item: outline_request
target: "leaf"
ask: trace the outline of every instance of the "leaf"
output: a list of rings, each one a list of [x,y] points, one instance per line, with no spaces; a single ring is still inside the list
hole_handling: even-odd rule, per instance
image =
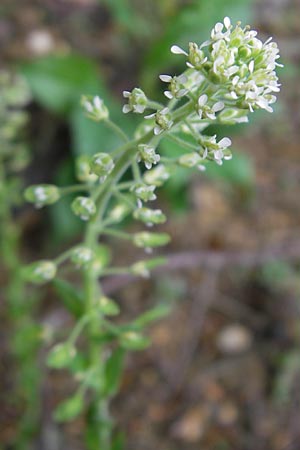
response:
[[[75,394],[75,395],[69,398],[63,402],[55,409],[54,414],[54,419],[59,422],[70,421],[79,415],[82,411],[84,407],[84,400],[82,394],[78,393]]]
[[[233,158],[229,161],[225,161],[223,165],[219,167],[216,163],[211,163],[207,165],[207,169],[205,173],[208,177],[215,180],[218,179],[224,181],[230,185],[248,190],[253,189],[255,184],[255,170],[251,159],[246,155],[239,153],[233,151]]]
[[[67,310],[77,318],[81,317],[83,313],[84,309],[84,304],[83,297],[82,293],[78,289],[78,288],[65,281],[61,279],[56,278],[52,283],[55,290],[62,300]]]
[[[105,371],[104,391],[104,395],[111,396],[115,395],[118,390],[122,373],[124,361],[125,353],[124,349],[118,347],[110,356],[106,362]]]
[[[34,98],[46,108],[53,112],[61,114],[67,114],[75,105],[79,104],[80,97],[85,91],[89,93],[97,93],[100,88],[97,66],[89,59],[77,54],[65,54],[63,55],[50,55],[22,65],[21,72],[26,79],[31,89]]]

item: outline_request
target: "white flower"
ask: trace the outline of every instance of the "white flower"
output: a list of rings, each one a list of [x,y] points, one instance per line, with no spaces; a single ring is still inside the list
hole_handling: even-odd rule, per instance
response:
[[[216,140],[216,135],[212,136],[206,136],[202,138],[200,142],[204,149],[201,155],[202,158],[205,159],[207,158],[214,161],[219,165],[222,165],[223,160],[229,160],[232,158],[232,154],[228,148],[231,144],[231,140],[227,137],[222,138],[218,143]]]
[[[139,150],[138,155],[138,162],[143,161],[147,169],[151,169],[152,165],[156,165],[160,160],[160,155],[155,152],[155,147],[150,146],[145,144],[139,144],[138,149]]]
[[[168,108],[165,108],[155,113],[145,116],[146,120],[147,119],[155,118],[156,125],[154,128],[154,135],[158,135],[172,127],[173,123],[170,112]]]
[[[211,39],[215,41],[216,40],[224,39],[225,40],[229,40],[231,26],[231,22],[229,18],[227,17],[225,17],[223,23],[224,21],[224,24],[219,22],[215,25],[211,33]],[[223,33],[224,25],[225,26],[225,30]]]
[[[144,112],[147,106],[147,98],[143,91],[142,90],[138,88],[133,88],[132,92],[128,91],[123,91],[123,94],[124,98],[128,99],[128,104],[124,105],[122,111],[126,114],[130,112],[131,111],[135,113],[140,113],[140,114]]]
[[[184,96],[188,93],[188,89],[184,88],[185,82],[186,84],[188,80],[186,76],[182,74],[183,75],[172,77],[168,75],[161,75],[158,77],[162,80],[161,81],[169,83],[169,90],[165,91],[164,90],[164,94],[168,99],[176,98],[178,99]]]
[[[197,111],[200,118],[200,119],[205,118],[212,119],[210,120],[215,120],[216,118],[215,113],[222,110],[224,107],[224,103],[220,101],[217,102],[211,106],[207,105],[208,100],[208,96],[206,94],[202,94],[199,98],[198,100],[197,107]]]

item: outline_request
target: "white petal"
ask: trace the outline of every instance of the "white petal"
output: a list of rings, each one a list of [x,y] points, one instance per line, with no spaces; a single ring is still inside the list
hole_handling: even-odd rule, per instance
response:
[[[97,97],[94,97],[93,101],[94,105],[97,109],[101,109],[102,105],[102,101],[99,96],[95,96]]]
[[[145,119],[150,119],[155,117],[156,113],[152,113],[152,114],[144,116]]]
[[[219,101],[220,102],[215,103],[212,108],[214,112],[216,112],[221,111],[224,107],[225,106],[223,102]]]
[[[160,75],[159,77],[161,81],[165,82],[169,82],[167,83],[171,82],[172,78],[172,76],[168,75]]]
[[[164,115],[168,113],[169,112],[169,108],[168,109],[167,107],[163,109],[159,112],[163,115]]]
[[[206,94],[204,94],[200,96],[198,100],[198,104],[199,106],[203,106],[207,103],[208,97]]]
[[[122,112],[126,114],[130,112],[131,111],[131,107],[130,106],[126,104],[126,105],[123,106],[122,111]]]
[[[168,98],[171,99],[173,98],[173,95],[171,91],[164,91],[164,95]]]
[[[174,54],[183,54],[187,56],[188,55],[183,49],[176,45],[173,45],[171,48],[171,52]]]
[[[231,141],[228,137],[225,137],[221,139],[218,144],[220,148],[226,148],[230,146],[232,142]]]
[[[231,25],[231,22],[229,17],[225,17],[224,20],[224,24],[227,30],[228,29],[229,29]]]
[[[157,125],[154,129],[154,134],[156,135],[160,135],[158,134],[162,133],[163,130],[158,126]]]
[[[254,69],[254,60],[251,60],[248,67],[249,67],[250,74],[251,73],[252,73]]]
[[[132,92],[127,91],[123,91],[123,96],[126,98],[130,97],[131,93]]]

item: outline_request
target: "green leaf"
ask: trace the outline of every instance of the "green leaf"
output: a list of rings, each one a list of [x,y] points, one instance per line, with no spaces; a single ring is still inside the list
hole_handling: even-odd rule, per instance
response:
[[[52,283],[55,290],[62,300],[67,310],[77,318],[81,317],[83,313],[84,309],[84,302],[82,293],[78,289],[78,288],[65,281],[61,279],[55,279]]]
[[[117,348],[110,356],[106,362],[105,371],[104,391],[104,395],[111,396],[115,395],[118,390],[122,374],[123,367],[125,354],[124,350],[121,348]]]
[[[63,402],[55,409],[54,414],[54,419],[59,422],[71,421],[73,419],[79,415],[82,411],[84,407],[84,400],[82,394],[78,393],[75,394],[75,395],[69,398]]]
[[[205,173],[209,178],[216,180],[220,180],[225,182],[233,186],[243,188],[247,190],[254,188],[255,182],[255,170],[251,159],[246,155],[239,153],[233,151],[233,158],[229,161],[225,161],[223,165],[219,167],[216,163],[211,163],[207,165],[207,169]]]
[[[34,98],[46,108],[53,112],[61,114],[67,114],[75,105],[79,104],[80,97],[84,91],[96,94],[99,89],[99,80],[97,67],[91,60],[77,54],[67,54],[65,55],[53,55],[44,57],[25,64],[21,67],[21,72],[25,77],[31,89]]]

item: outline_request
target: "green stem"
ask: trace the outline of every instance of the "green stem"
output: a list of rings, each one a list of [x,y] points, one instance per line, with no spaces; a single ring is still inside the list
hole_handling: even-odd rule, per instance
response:
[[[129,139],[128,137],[118,125],[110,120],[111,119],[106,119],[104,122],[113,132],[119,136],[122,141],[127,142],[129,141]]]

